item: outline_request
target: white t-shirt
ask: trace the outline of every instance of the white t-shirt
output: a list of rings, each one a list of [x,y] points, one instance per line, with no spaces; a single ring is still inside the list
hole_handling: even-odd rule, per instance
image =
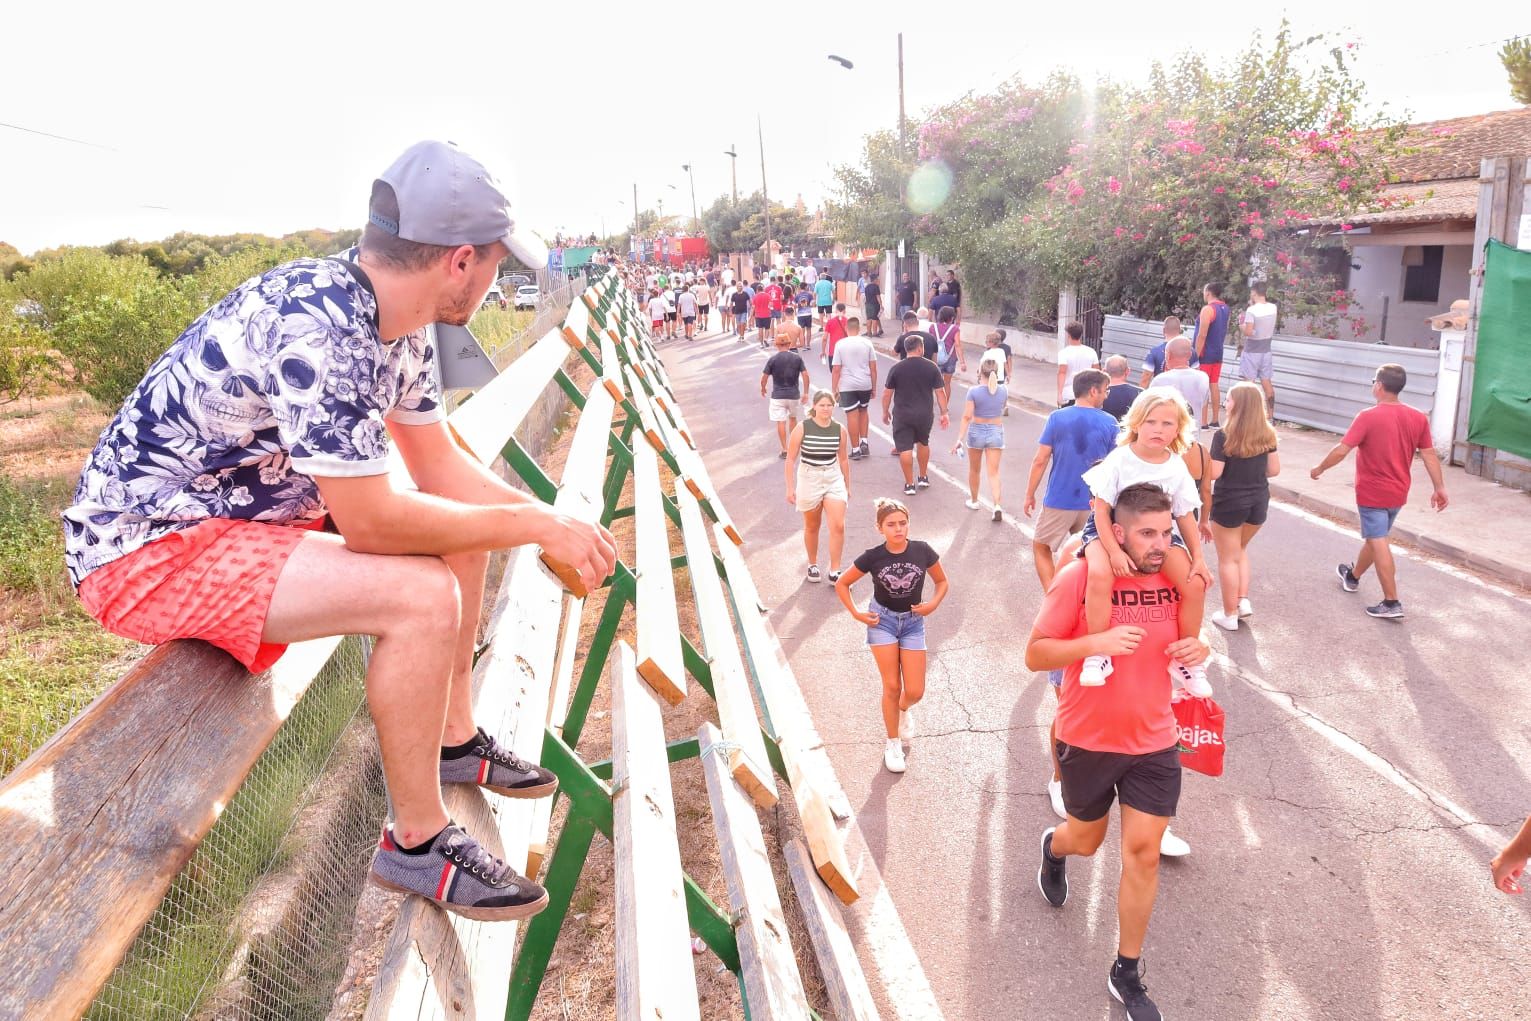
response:
[[[1179,368],[1160,373],[1151,380],[1151,387],[1168,387],[1180,393],[1187,403],[1193,417],[1199,415],[1209,396],[1210,386],[1208,377],[1200,369],[1186,368]]]
[[[868,391],[873,388],[872,365],[875,355],[871,342],[861,335],[845,336],[836,342],[831,366],[841,366],[839,386],[840,391]]]
[[[1058,364],[1066,366],[1067,370],[1061,390],[1065,400],[1073,397],[1072,385],[1074,377],[1081,371],[1094,367],[1098,364],[1098,356],[1093,349],[1082,344],[1068,344],[1059,350],[1057,358]]]
[[[682,316],[695,316],[697,313],[697,307],[698,303],[694,294],[689,291],[681,291],[677,302],[678,310]]]
[[[647,307],[651,321],[658,321],[663,319],[666,311],[666,302],[662,295],[656,295],[649,300]]]
[[[1243,340],[1243,349],[1252,354],[1269,352],[1271,348],[1271,339],[1275,332],[1278,308],[1274,303],[1262,302],[1250,306],[1245,312],[1241,323],[1253,325],[1252,334]]]
[[[979,378],[982,379],[982,368],[985,363],[995,363],[997,373],[996,380],[1001,385],[1006,384],[1005,363],[1006,359],[1003,349],[996,347],[986,349],[979,362]]]
[[[705,305],[710,305],[711,301],[711,288],[703,281],[697,284],[693,290],[697,303]]]
[[[731,286],[734,282],[734,273],[731,268],[727,268],[722,271],[722,283],[726,286]]]
[[[690,284],[695,282],[696,276],[693,271],[689,270],[685,272],[684,277],[686,283]]]
[[[1114,507],[1121,491],[1134,484],[1150,483],[1164,490],[1172,499],[1172,515],[1177,518],[1195,511],[1201,505],[1200,494],[1181,455],[1171,455],[1165,462],[1158,464],[1146,461],[1136,455],[1127,443],[1115,447],[1103,460],[1082,474],[1082,479],[1093,495]]]

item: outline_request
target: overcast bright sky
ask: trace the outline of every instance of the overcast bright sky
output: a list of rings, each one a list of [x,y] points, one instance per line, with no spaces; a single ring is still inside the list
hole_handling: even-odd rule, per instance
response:
[[[771,196],[815,205],[833,192],[833,166],[857,159],[863,134],[897,123],[896,32],[903,31],[908,115],[1023,72],[1029,81],[1066,66],[1084,78],[1139,79],[1152,58],[1192,48],[1210,55],[1235,53],[1257,28],[1274,29],[1284,9],[1300,33],[1332,30],[1361,43],[1359,67],[1373,98],[1422,121],[1513,107],[1496,50],[1501,39],[1531,32],[1531,5],[1522,0],[1483,0],[1453,16],[1443,7],[1425,19],[1405,0],[1147,4],[1139,0],[1050,5],[889,0],[865,4],[728,5],[701,4],[502,3],[176,3],[147,0],[138,4],[23,4],[6,10],[0,126],[0,238],[27,252],[66,243],[100,244],[126,235],[148,241],[181,230],[212,234],[360,225],[371,181],[404,147],[424,137],[454,140],[512,186],[520,216],[542,234],[615,231],[630,219],[633,183],[642,207],[691,212],[685,162],[693,163],[698,207],[729,191],[729,145],[737,144],[740,193],[761,184],[755,114],[762,115]],[[831,52],[855,62],[849,72],[826,58]]]

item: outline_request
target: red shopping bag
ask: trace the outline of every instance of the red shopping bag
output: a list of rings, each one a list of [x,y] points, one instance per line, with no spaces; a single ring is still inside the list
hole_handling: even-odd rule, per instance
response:
[[[1209,776],[1216,777],[1222,775],[1225,746],[1223,737],[1225,717],[1223,709],[1211,697],[1192,697],[1177,691],[1177,697],[1171,703],[1176,718],[1178,746],[1183,766]]]

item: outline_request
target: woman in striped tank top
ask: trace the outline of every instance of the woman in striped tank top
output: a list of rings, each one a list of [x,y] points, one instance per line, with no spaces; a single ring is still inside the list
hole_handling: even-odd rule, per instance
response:
[[[844,539],[844,524],[849,486],[848,448],[845,430],[833,417],[834,399],[829,390],[819,389],[812,393],[810,416],[795,427],[789,438],[785,468],[786,500],[802,513],[804,521],[804,544],[808,559],[807,580],[816,583],[822,578],[817,563],[821,521],[827,516],[829,536],[829,578],[832,583],[839,580]]]

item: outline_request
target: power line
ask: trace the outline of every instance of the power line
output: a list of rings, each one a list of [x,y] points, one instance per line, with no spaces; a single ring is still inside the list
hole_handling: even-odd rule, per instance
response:
[[[5,128],[62,141],[112,152],[119,151],[112,147],[19,125],[4,122],[0,122],[0,128]]]

